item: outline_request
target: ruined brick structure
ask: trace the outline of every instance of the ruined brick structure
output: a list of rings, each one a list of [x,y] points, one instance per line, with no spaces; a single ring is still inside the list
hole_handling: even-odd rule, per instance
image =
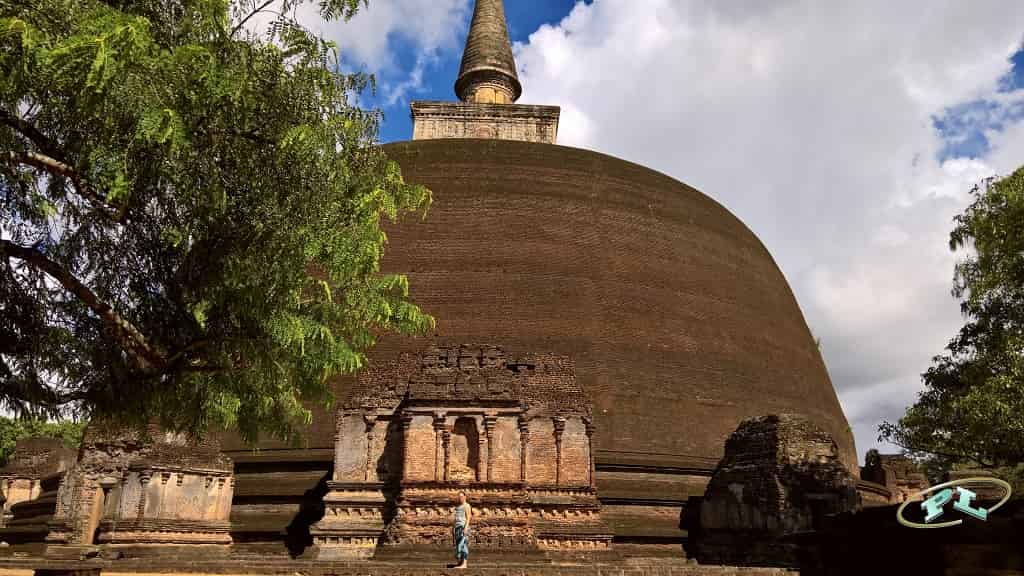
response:
[[[926,476],[913,460],[905,456],[896,454],[880,454],[876,451],[869,451],[865,459],[865,465],[861,470],[860,477],[863,482],[857,484],[862,496],[862,504],[866,506],[878,506],[904,502],[908,499],[921,499],[916,494],[926,489],[930,485]],[[865,486],[865,482],[873,484]]]
[[[570,359],[543,353],[510,358],[503,349],[488,345],[441,346],[432,346],[420,354],[403,354],[397,362],[365,371],[338,411],[334,474],[325,499],[325,516],[312,530],[319,557],[368,557],[378,545],[449,547],[453,505],[458,491],[464,490],[475,510],[471,535],[474,547],[533,550],[538,549],[604,550],[613,536],[601,519],[595,492],[592,453],[592,415],[589,400],[576,382]]]
[[[67,550],[74,552],[84,546],[104,544],[109,548],[199,544],[223,546],[231,543],[228,519],[232,500],[232,461],[220,453],[216,440],[193,441],[179,435],[165,433],[154,427],[145,432],[110,428],[102,425],[90,425],[86,430],[77,462],[64,477],[60,487],[47,541],[50,545],[47,552],[52,555],[61,555]]]
[[[0,516],[0,528],[9,528],[15,516],[13,510],[16,505],[37,500],[44,496],[47,481],[60,476],[75,463],[76,452],[59,439],[49,438],[23,438],[16,442],[15,449],[7,465],[0,469],[0,488],[3,498],[2,518]],[[0,531],[0,539],[7,535]]]
[[[837,447],[831,436],[801,415],[779,414],[745,420],[729,438],[725,447],[725,454],[709,483],[699,509],[699,525],[691,534],[690,549],[701,563],[765,566],[800,566],[799,536],[821,529],[826,516],[857,510],[859,504],[855,479],[839,459]]]

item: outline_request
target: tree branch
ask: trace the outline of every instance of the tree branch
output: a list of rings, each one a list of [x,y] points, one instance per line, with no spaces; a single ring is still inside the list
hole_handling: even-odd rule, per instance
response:
[[[263,4],[245,16],[231,31],[228,38],[233,38],[238,31],[240,30],[247,21],[257,14],[261,12],[268,6],[276,0],[266,0]]]
[[[127,203],[118,208],[112,206],[83,179],[79,173],[63,158],[55,141],[48,137],[32,124],[0,107],[0,123],[5,124],[23,136],[38,148],[42,153],[30,152],[24,153],[8,152],[4,155],[14,162],[35,167],[68,178],[74,186],[77,192],[103,212],[105,216],[119,223],[123,223],[127,209]]]
[[[105,216],[118,223],[122,223],[126,214],[125,205],[117,210],[109,204],[87,183],[83,180],[78,172],[71,166],[53,157],[34,152],[19,153],[15,152],[4,152],[0,157],[5,157],[13,163],[31,166],[68,179],[71,181],[76,191],[99,209]]]
[[[166,357],[162,352],[156,349],[136,327],[117,313],[110,305],[103,301],[79,280],[61,266],[34,248],[18,245],[6,240],[0,240],[0,255],[21,260],[44,272],[57,281],[103,320],[112,330],[122,348],[128,353],[139,368],[147,372],[166,365]]]
[[[46,136],[33,125],[25,120],[11,113],[4,109],[0,108],[0,122],[7,125],[22,135],[34,144],[42,151],[50,155],[56,155],[57,147],[54,141]]]

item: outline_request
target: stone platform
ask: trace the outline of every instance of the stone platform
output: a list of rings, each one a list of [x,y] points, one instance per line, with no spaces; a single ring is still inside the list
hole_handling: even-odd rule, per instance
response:
[[[73,562],[45,561],[26,559],[0,559],[0,576],[30,576],[37,570],[53,575],[77,573],[81,575],[92,574],[183,574],[325,576],[428,576],[449,575],[510,576],[773,576],[794,575],[800,573],[779,568],[757,568],[695,565],[682,558],[633,558],[614,563],[518,562],[513,558],[492,558],[480,560],[464,570],[449,569],[443,562],[432,563],[404,561],[325,562],[296,560],[286,561],[263,561],[256,559],[221,561],[195,561],[92,560]]]

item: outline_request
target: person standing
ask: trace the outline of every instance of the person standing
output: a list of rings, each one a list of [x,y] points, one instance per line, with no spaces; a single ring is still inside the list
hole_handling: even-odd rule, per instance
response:
[[[453,532],[456,556],[458,563],[454,568],[463,569],[467,567],[469,552],[469,534],[472,515],[472,509],[467,500],[467,496],[465,492],[460,491],[458,494],[458,504],[455,508],[455,512]]]

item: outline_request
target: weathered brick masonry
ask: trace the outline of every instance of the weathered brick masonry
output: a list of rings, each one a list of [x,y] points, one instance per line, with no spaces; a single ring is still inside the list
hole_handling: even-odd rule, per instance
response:
[[[613,534],[601,520],[595,492],[592,455],[593,415],[589,400],[576,382],[570,359],[552,354],[507,355],[504,349],[489,345],[429,346],[421,355],[404,354],[391,365],[376,365],[363,373],[341,403],[337,416],[335,470],[324,499],[325,515],[311,530],[319,559],[374,556],[379,545],[392,547],[450,547],[452,510],[457,491],[465,491],[475,510],[471,538],[474,547],[508,550],[607,550]]]

